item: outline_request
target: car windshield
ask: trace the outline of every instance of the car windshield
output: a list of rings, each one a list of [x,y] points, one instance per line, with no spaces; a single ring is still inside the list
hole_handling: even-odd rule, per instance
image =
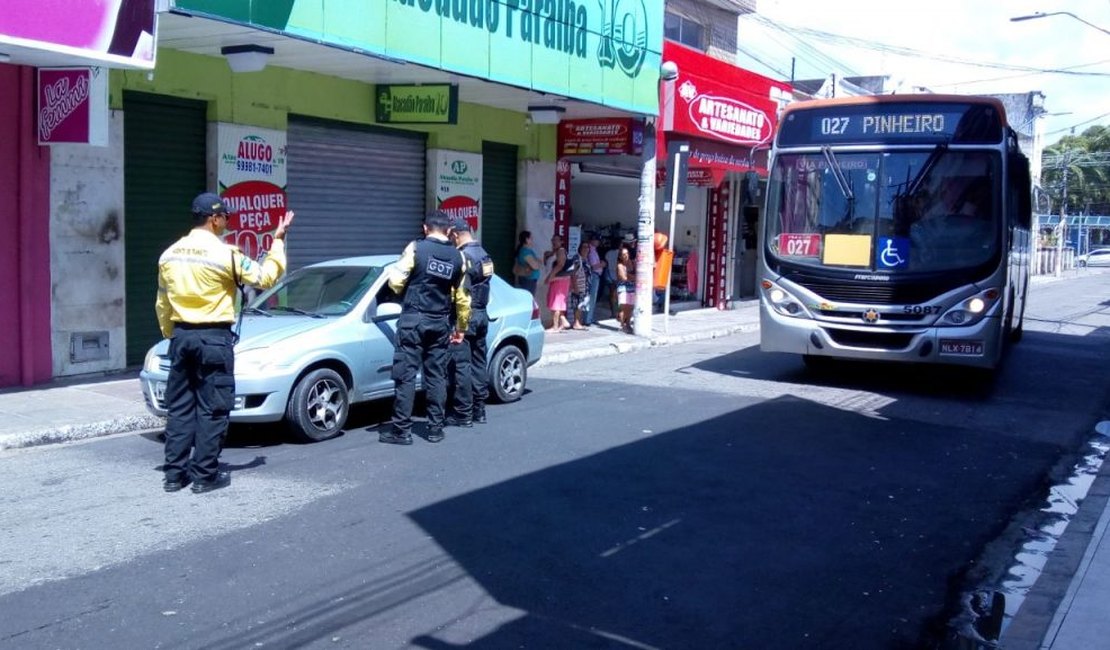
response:
[[[804,266],[865,269],[901,273],[933,272],[973,267],[989,261],[999,251],[1001,236],[998,182],[1000,158],[995,152],[951,150],[943,145],[925,150],[869,153],[824,151],[811,154],[777,154],[768,187],[766,245],[770,256]]]
[[[250,304],[250,308],[270,314],[292,314],[316,316],[334,316],[346,314],[359,302],[373,283],[382,273],[382,267],[372,266],[316,266],[301,269],[289,274],[273,287],[261,294]]]

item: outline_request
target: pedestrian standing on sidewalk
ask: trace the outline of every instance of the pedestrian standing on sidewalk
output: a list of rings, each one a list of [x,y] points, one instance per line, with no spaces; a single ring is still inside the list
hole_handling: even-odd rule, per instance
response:
[[[598,249],[600,242],[599,236],[595,233],[591,233],[588,237],[588,254],[586,260],[590,271],[588,292],[589,296],[588,308],[584,320],[585,325],[595,325],[597,321],[595,315],[599,291],[603,274],[606,270],[605,261],[600,257]]]
[[[449,241],[450,220],[445,212],[438,210],[427,214],[423,226],[425,237],[407,245],[397,263],[390,268],[388,282],[391,289],[402,297],[402,312],[398,320],[392,371],[396,394],[390,428],[378,434],[381,443],[411,445],[412,414],[415,397],[415,381],[418,370],[422,368],[429,424],[424,439],[435,444],[444,439],[446,392],[446,375],[450,344],[462,343],[469,325],[471,301],[465,282],[465,258]]]
[[[295,213],[288,210],[279,222],[271,249],[263,262],[256,262],[220,239],[227,226],[230,210],[215,193],[201,193],[192,203],[193,229],[164,251],[159,260],[158,290],[154,307],[161,332],[169,340],[170,369],[164,396],[167,415],[163,490],[176,493],[192,481],[192,492],[202,493],[228,486],[231,474],[219,470],[219,458],[235,396],[234,363],[236,291],[246,285],[269,288],[281,277],[286,266],[284,239]]]
[[[568,255],[561,236],[555,234],[551,239],[552,248],[544,253],[544,263],[547,269],[543,282],[548,287],[547,300],[548,309],[552,314],[552,327],[546,331],[555,333],[569,329],[571,325],[566,314],[570,290],[570,276],[574,269],[572,264],[568,265]]]
[[[632,333],[632,314],[636,299],[635,288],[634,270],[631,253],[628,247],[622,246],[619,251],[617,263],[617,285],[618,307],[617,322],[623,332]]]
[[[453,374],[455,387],[452,407],[453,413],[445,419],[448,426],[470,427],[475,423],[486,423],[485,405],[488,396],[487,363],[487,337],[489,321],[487,311],[490,295],[491,278],[494,274],[494,265],[488,253],[474,237],[466,218],[454,217],[451,226],[451,239],[463,255],[466,263],[466,273],[471,299],[469,324],[462,343],[451,346]]]
[[[518,242],[514,255],[514,265],[513,269],[516,280],[516,286],[524,289],[535,295],[543,266],[542,262],[537,258],[536,253],[532,246],[532,233],[526,230],[518,234]]]

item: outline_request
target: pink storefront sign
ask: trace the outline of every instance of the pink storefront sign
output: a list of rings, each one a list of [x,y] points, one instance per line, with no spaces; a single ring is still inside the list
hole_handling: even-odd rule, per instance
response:
[[[38,70],[38,101],[36,119],[39,145],[66,144],[87,144],[101,146],[107,145],[108,119],[107,70],[100,68],[43,68]]]

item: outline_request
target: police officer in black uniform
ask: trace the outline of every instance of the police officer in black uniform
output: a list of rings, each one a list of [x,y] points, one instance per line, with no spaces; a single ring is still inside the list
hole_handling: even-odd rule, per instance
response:
[[[449,426],[471,427],[474,422],[486,423],[485,405],[488,396],[487,363],[487,335],[489,323],[487,308],[489,302],[491,279],[494,273],[494,265],[488,253],[474,237],[469,224],[463,216],[454,216],[451,225],[451,238],[466,260],[466,273],[471,299],[470,321],[462,343],[452,347],[452,361],[455,389],[452,404],[453,413],[446,419]]]
[[[424,222],[425,237],[410,243],[404,250],[399,261],[390,270],[389,287],[402,297],[403,309],[398,321],[396,350],[394,355],[392,374],[395,384],[396,395],[390,430],[380,432],[379,442],[406,445],[411,444],[412,413],[415,396],[415,381],[418,370],[422,365],[428,417],[427,441],[435,443],[442,441],[447,387],[446,376],[450,345],[462,342],[469,324],[470,312],[470,296],[466,286],[465,261],[462,255],[448,240],[449,216],[441,210],[429,213]]]

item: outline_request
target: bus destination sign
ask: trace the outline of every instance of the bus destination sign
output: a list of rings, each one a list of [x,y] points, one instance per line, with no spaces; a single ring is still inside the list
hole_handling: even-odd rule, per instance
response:
[[[1002,131],[999,116],[989,106],[977,105],[925,104],[875,104],[833,106],[796,110],[787,114],[780,128],[779,145],[805,144],[949,142],[983,143],[1001,141]]]

